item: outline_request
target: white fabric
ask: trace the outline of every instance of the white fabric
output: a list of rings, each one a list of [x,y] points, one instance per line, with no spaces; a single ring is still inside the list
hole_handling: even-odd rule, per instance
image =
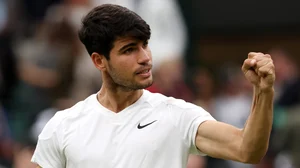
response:
[[[134,168],[164,168],[168,167],[177,168],[182,168],[186,167],[188,157],[189,153],[205,155],[196,149],[195,142],[195,138],[198,126],[204,121],[209,120],[215,120],[212,116],[202,108],[187,102],[144,90],[143,94],[139,100],[119,113],[115,113],[105,108],[97,101],[96,94],[90,96],[85,100],[66,110],[57,112],[53,118],[47,123],[39,137],[37,147],[31,160],[44,168],[123,168],[127,167]],[[136,128],[139,124],[144,125],[156,120],[157,121],[141,129]]]

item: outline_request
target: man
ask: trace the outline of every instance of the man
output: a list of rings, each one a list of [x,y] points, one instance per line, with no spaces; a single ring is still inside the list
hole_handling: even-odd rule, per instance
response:
[[[82,27],[79,33],[80,39],[85,46],[96,68],[101,71],[103,83],[99,92],[78,103],[69,109],[58,112],[47,124],[40,135],[36,149],[32,158],[33,162],[44,168],[92,168],[96,167],[107,168],[121,168],[125,167],[136,168],[181,168],[185,167],[190,153],[213,156],[217,158],[228,159],[248,163],[258,163],[266,153],[272,124],[273,102],[274,66],[269,55],[258,53],[250,53],[244,63],[242,69],[246,77],[254,85],[254,94],[252,110],[244,129],[239,129],[230,125],[216,121],[210,114],[200,107],[184,101],[149,92],[143,89],[150,86],[153,82],[151,73],[152,61],[151,52],[147,44],[150,37],[150,29],[143,19],[133,12],[121,6],[106,4],[94,8],[83,20]]]

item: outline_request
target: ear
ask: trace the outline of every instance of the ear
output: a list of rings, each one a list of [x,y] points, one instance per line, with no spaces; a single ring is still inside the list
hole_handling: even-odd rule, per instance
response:
[[[98,70],[103,71],[106,69],[106,59],[104,55],[99,54],[95,52],[93,54],[92,52],[91,58],[95,66]]]

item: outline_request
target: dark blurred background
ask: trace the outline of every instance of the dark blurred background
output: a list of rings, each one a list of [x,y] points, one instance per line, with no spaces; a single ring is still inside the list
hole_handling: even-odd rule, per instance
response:
[[[300,167],[299,159],[300,155],[300,80],[299,75],[300,51],[299,47],[300,41],[300,1],[292,0],[281,1],[277,0],[250,0],[208,1],[186,0],[0,0],[0,168],[32,168],[37,167],[29,162],[39,134],[46,123],[56,111],[70,107],[77,102],[98,91],[101,86],[101,74],[93,66],[88,54],[78,39],[77,32],[80,26],[80,20],[91,8],[104,3],[113,3],[125,6],[139,14],[151,26],[152,36],[149,43],[153,54],[155,83],[148,90],[161,93],[195,103],[210,112],[216,119],[233,125],[242,128],[249,114],[252,98],[252,87],[245,79],[240,69],[243,61],[251,51],[268,53],[272,56],[276,69],[274,124],[268,153],[259,165],[251,165],[211,158],[190,155],[188,168],[296,168]]]

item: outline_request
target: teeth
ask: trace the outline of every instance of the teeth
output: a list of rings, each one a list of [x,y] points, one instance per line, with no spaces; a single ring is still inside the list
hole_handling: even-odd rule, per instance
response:
[[[140,72],[142,75],[142,73],[146,73],[150,71],[149,70],[145,70]]]

